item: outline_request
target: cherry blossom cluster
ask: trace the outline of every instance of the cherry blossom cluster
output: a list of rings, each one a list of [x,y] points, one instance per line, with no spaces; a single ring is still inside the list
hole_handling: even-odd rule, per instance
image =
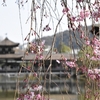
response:
[[[87,86],[90,86],[91,88],[87,88],[86,91],[86,93],[85,98],[91,100],[91,97],[92,99],[94,95],[95,100],[99,100],[99,99],[100,95],[99,97],[100,94],[98,90],[94,92],[93,90],[92,90],[91,84],[93,84],[93,81],[95,85],[99,90],[100,86],[100,69],[98,68],[92,68],[90,69],[85,66],[82,66],[78,69],[80,70],[85,74],[88,81],[87,83]],[[90,80],[88,80],[88,79],[89,79]]]
[[[19,97],[19,98],[16,99],[18,100],[48,100],[42,95],[41,94],[39,91],[41,91],[43,87],[40,85],[33,85],[30,87],[28,87],[28,91],[25,93],[21,93]]]
[[[75,60],[70,60],[70,62],[67,58],[63,57],[61,61],[57,60],[55,61],[58,63],[62,63],[66,66],[70,67],[71,68],[76,68],[77,64]]]
[[[95,92],[96,93],[92,94],[93,92],[91,89],[87,89],[86,92],[85,99],[87,99],[91,100],[91,98],[93,98],[94,95],[94,100],[99,100],[99,92]]]
[[[34,54],[36,54],[36,59],[43,59],[43,57],[44,45],[45,41],[44,41],[37,43],[35,42],[29,43],[29,51]]]
[[[71,68],[78,66],[77,65],[75,61],[66,61],[66,65],[70,67]]]
[[[92,57],[96,59],[94,60],[100,60],[100,40],[96,38],[93,38],[92,43],[92,45],[94,56]]]
[[[88,74],[89,78],[93,79],[91,80],[96,80],[100,81],[100,69],[88,69]]]
[[[91,40],[87,39],[86,41],[86,45],[91,46],[93,52],[92,57],[90,54],[86,54],[87,58],[91,59],[92,60],[96,60],[94,61],[100,60],[100,40],[95,37]]]
[[[98,0],[99,1],[95,1],[94,4],[90,4],[92,5],[91,9],[92,7],[91,12],[92,10],[91,15],[95,22],[96,20],[96,22],[99,21],[100,17],[100,1]]]
[[[68,24],[68,28],[75,30],[76,30],[78,25],[77,26],[78,22],[77,24],[78,21],[80,25],[80,22],[82,22],[87,19],[90,20],[94,20],[94,22],[98,22],[100,18],[100,1],[98,1],[98,0],[92,3],[93,2],[89,2],[89,5],[87,2],[88,8],[86,6],[82,7],[84,6],[80,7],[80,3],[83,3],[87,1],[83,0],[77,0],[77,3],[79,3],[79,7],[76,3],[76,8],[78,11],[78,13],[74,13],[76,14],[72,13],[72,11],[69,6],[65,5],[67,4],[63,2],[61,2],[61,4],[63,8],[62,13],[63,11],[63,14],[67,15],[68,21],[69,21]]]

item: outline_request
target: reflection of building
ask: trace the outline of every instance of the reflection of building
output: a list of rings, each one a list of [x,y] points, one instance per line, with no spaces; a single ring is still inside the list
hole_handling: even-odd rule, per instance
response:
[[[10,40],[7,38],[4,39],[4,40],[0,42],[0,88],[3,90],[9,89],[10,90],[15,89],[16,85],[16,80],[18,77],[18,73],[21,67],[22,58],[24,54],[21,50],[19,53],[17,49],[14,48],[16,47],[20,44],[19,43],[15,43]],[[60,92],[61,88],[62,90],[62,92],[65,88],[64,87],[65,85],[68,86],[68,83],[70,87],[75,86],[75,82],[72,83],[73,79],[68,79],[68,74],[70,74],[71,73],[70,68],[67,72],[65,69],[65,67],[64,67],[60,64],[56,62],[56,59],[61,59],[61,54],[53,54],[52,57],[52,64],[51,69],[52,67],[51,79],[52,77],[51,86],[51,92]],[[50,60],[49,59],[44,61],[45,63],[45,65],[39,65],[40,61],[37,60],[34,65],[34,66],[29,62],[35,59],[35,55],[33,54],[28,54],[30,55],[26,55],[23,59],[25,60],[24,62],[24,66],[25,64],[26,68],[29,66],[34,67],[34,71],[38,71],[39,75],[40,79],[41,77],[41,82],[43,85],[45,77],[45,73],[44,73],[48,67],[50,62]],[[19,79],[20,81],[19,82],[22,87],[23,84],[23,79],[27,76],[30,71],[25,70],[27,69],[22,68],[22,73],[20,75],[20,79]],[[49,72],[47,72],[46,79],[47,79],[46,83],[46,87],[48,90],[49,76]],[[65,54],[66,58],[70,58],[70,56]],[[38,80],[36,78],[34,81],[32,80],[29,81],[32,82],[30,81],[35,82]],[[45,52],[43,56],[46,57],[46,56]],[[59,86],[60,88],[58,88]]]

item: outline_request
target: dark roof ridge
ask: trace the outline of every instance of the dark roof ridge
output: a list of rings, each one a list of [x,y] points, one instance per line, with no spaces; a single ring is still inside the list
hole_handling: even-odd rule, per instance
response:
[[[0,42],[0,47],[3,47],[5,46],[8,47],[6,46],[10,47],[8,46],[12,47],[16,47],[20,44],[18,43],[16,43],[12,41],[10,39],[9,40],[7,36],[5,39]]]

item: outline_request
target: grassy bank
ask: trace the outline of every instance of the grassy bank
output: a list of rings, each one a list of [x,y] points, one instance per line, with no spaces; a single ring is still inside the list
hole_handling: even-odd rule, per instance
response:
[[[12,91],[7,92],[9,91],[2,91],[4,92],[0,92],[0,98],[13,98],[15,93]]]

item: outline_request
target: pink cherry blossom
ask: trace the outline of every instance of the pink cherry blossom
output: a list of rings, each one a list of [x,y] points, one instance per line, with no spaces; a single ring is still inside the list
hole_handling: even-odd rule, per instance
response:
[[[90,13],[90,12],[86,10],[82,10],[81,12],[80,10],[80,13],[76,20],[77,21],[82,21],[86,18],[89,17]]]
[[[100,80],[100,69],[88,69],[88,75],[92,80],[97,79],[95,80]]]
[[[96,61],[98,60],[96,56],[93,56],[89,59]]]
[[[66,63],[69,67],[74,68],[72,67],[76,67],[76,65],[74,61],[66,61]]]
[[[33,87],[33,88],[34,91],[38,91],[42,89],[42,86],[41,85],[37,86],[37,85]]]
[[[96,49],[94,49],[94,54],[96,55],[100,55],[100,50]]]
[[[88,69],[86,66],[81,66],[79,69],[83,72],[81,73],[86,73]]]
[[[100,40],[99,40],[95,37],[94,37],[91,42],[92,42],[93,46],[97,46],[100,47]]]
[[[90,40],[86,40],[86,45],[90,45]]]
[[[87,56],[85,57],[90,58],[90,55],[88,54],[85,55]]]
[[[23,100],[21,98],[17,98],[17,100]]]
[[[65,8],[61,11],[65,14],[70,10],[67,8]]]
[[[77,18],[72,16],[71,18],[70,18],[73,23],[76,19]]]
[[[97,22],[100,18],[100,2],[95,2],[92,6],[92,12],[91,17]]]
[[[45,42],[45,40],[44,40],[41,42],[41,46],[44,46]]]
[[[90,13],[90,11],[84,10],[80,12],[80,17],[89,17]]]
[[[95,67],[94,72],[95,74],[99,74],[100,73],[100,69],[96,69]]]
[[[97,79],[95,78],[97,77],[93,74],[88,74],[89,77],[93,80]]]
[[[42,98],[43,97],[39,94],[36,95],[36,100],[41,100]]]
[[[83,18],[79,17],[77,18],[76,19],[77,22],[83,21]]]
[[[89,69],[88,70],[88,74],[93,74],[94,73],[93,70]]]

